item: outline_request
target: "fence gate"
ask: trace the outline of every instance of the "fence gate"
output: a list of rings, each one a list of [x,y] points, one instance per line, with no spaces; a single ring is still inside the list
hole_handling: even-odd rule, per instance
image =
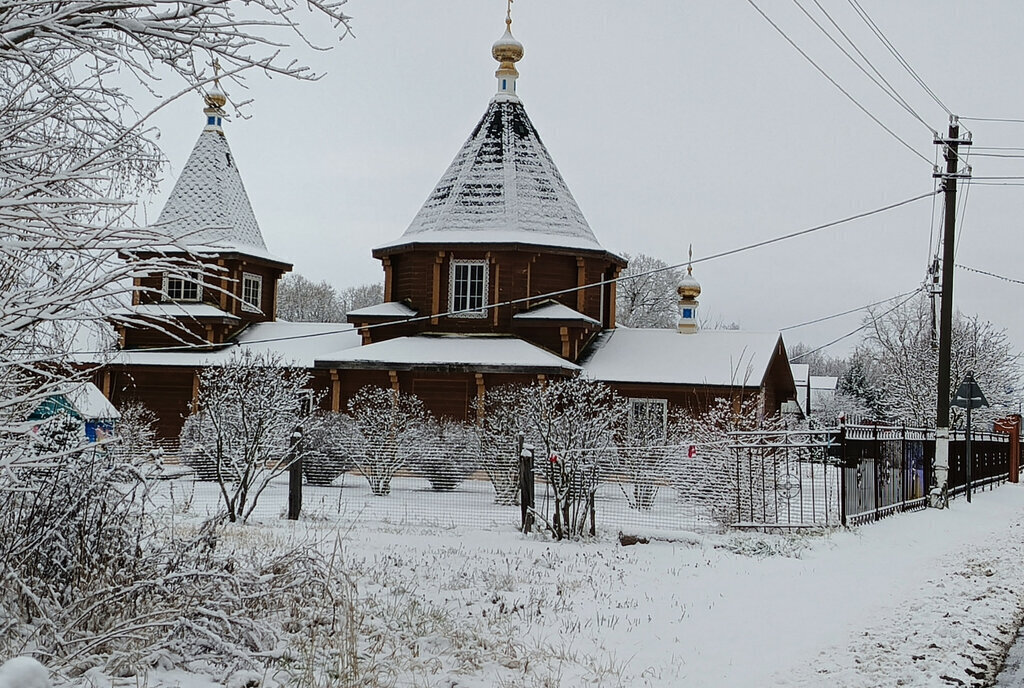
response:
[[[730,445],[735,457],[734,485],[736,493],[733,527],[740,528],[786,529],[834,527],[842,523],[841,503],[842,483],[840,433],[838,429],[819,430],[778,430],[729,433]]]

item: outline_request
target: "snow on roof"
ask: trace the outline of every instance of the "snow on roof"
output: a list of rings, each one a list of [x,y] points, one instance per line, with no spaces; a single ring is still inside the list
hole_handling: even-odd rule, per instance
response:
[[[620,327],[601,334],[592,346],[590,355],[583,363],[583,369],[591,377],[600,381],[721,386],[761,386],[781,336],[776,332],[750,332],[735,330],[702,330],[695,333],[683,334],[669,329],[633,329]]]
[[[64,389],[61,393],[83,420],[115,420],[121,417],[120,413],[103,394],[100,389],[90,382],[83,382]]]
[[[385,302],[380,304],[354,310],[347,313],[348,317],[391,317],[400,318],[413,317],[419,312],[402,302]]]
[[[798,386],[806,386],[808,381],[809,373],[809,364],[799,364],[791,363],[790,365],[795,384]]]
[[[819,390],[828,391],[833,391],[837,389],[838,381],[838,377],[834,376],[810,376],[810,388],[815,391]]]
[[[231,250],[261,256],[268,251],[224,133],[217,128],[207,128],[202,132],[157,221],[153,227],[187,246],[210,250]]]
[[[129,308],[123,308],[113,311],[112,315],[119,316],[147,316],[161,318],[175,317],[200,318],[220,318],[232,320],[241,320],[236,316],[226,312],[212,305],[203,303],[170,303],[146,304],[137,305]]]
[[[516,337],[481,335],[419,335],[401,337],[318,357],[316,366],[333,368],[406,370],[416,368],[442,368],[450,370],[470,370],[476,372],[507,372],[515,370],[557,371],[567,373],[578,371],[580,367]]]
[[[230,360],[239,347],[247,347],[258,352],[274,353],[280,355],[284,364],[310,368],[321,355],[361,345],[361,337],[350,323],[295,323],[278,321],[255,323],[249,326],[230,343],[217,350],[174,350],[170,351],[124,350],[88,359],[79,357],[84,362],[126,365],[181,366],[213,366],[222,365]]]
[[[602,249],[518,98],[496,98],[490,102],[486,112],[403,235],[397,239],[379,246],[378,250],[420,243],[512,243],[594,250]]]
[[[513,318],[514,321],[531,320],[538,320],[542,321],[551,320],[561,321],[568,320],[581,321],[600,326],[600,322],[563,304],[552,301],[540,305],[529,310],[516,314]]]

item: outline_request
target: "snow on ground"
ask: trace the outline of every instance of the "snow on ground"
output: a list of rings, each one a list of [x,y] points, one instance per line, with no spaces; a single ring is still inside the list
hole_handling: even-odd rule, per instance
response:
[[[310,517],[295,523],[280,520],[286,487],[276,484],[264,498],[257,523],[247,525],[283,542],[302,540],[333,548],[338,540],[359,592],[361,685],[438,686],[453,688],[572,686],[836,686],[840,687],[990,685],[1019,624],[1023,605],[1015,574],[1024,556],[1024,486],[1008,485],[976,495],[973,505],[957,499],[947,511],[930,510],[900,515],[850,531],[809,536],[679,534],[678,540],[623,547],[612,532],[590,541],[557,543],[539,535],[522,536],[509,524],[483,518],[481,527],[433,525],[419,514],[402,522],[373,519],[371,510],[344,507],[345,490],[307,500]],[[179,485],[175,518],[199,518],[216,506],[213,486],[197,484],[186,514],[181,514]],[[193,685],[180,676],[153,671],[141,685]]]

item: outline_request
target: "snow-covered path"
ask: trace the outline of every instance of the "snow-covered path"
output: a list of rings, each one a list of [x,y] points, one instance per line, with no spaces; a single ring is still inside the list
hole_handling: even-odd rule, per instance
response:
[[[540,535],[524,537],[512,528],[442,528],[421,522],[395,524],[346,515],[343,508],[295,523],[278,520],[285,486],[266,494],[265,523],[245,526],[284,546],[308,541],[332,548],[340,541],[343,560],[358,584],[362,685],[441,686],[447,688],[617,686],[836,686],[841,687],[990,685],[1022,615],[1019,569],[1024,557],[1024,486],[1007,485],[977,495],[972,505],[958,499],[949,510],[904,514],[851,531],[819,536],[689,536],[623,548],[612,534],[587,542],[554,543]],[[184,685],[180,673],[163,676],[154,670],[140,686]],[[204,496],[197,493],[191,514],[202,514]]]
[[[1024,488],[1008,485],[980,495],[971,506],[959,500],[948,510],[905,514],[853,531],[822,537],[725,536],[700,538],[689,544],[662,542],[623,548],[611,541],[558,544],[509,533],[401,528],[389,534],[373,528],[353,532],[347,545],[351,562],[369,579],[361,591],[374,599],[415,600],[426,616],[445,620],[429,630],[426,648],[432,670],[410,655],[409,675],[427,673],[458,686],[484,686],[530,676],[565,686],[597,681],[601,685],[809,686],[954,685],[983,685],[991,681],[1021,616],[1021,594],[1014,580],[1024,555]],[[480,640],[477,657],[462,650]]]

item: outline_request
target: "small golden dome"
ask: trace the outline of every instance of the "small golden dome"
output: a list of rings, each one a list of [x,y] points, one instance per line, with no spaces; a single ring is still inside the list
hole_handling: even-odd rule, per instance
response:
[[[492,55],[494,59],[501,63],[500,69],[515,69],[514,64],[523,58],[524,52],[524,47],[511,33],[511,18],[506,18],[506,30],[503,36],[494,43],[492,47]]]
[[[204,99],[207,107],[220,109],[223,108],[227,101],[226,95],[220,90],[219,85],[215,85],[209,92],[204,95]]]
[[[688,266],[687,272],[677,289],[677,293],[680,298],[689,299],[696,299],[701,293],[701,287],[698,281],[692,275],[692,266]]]

